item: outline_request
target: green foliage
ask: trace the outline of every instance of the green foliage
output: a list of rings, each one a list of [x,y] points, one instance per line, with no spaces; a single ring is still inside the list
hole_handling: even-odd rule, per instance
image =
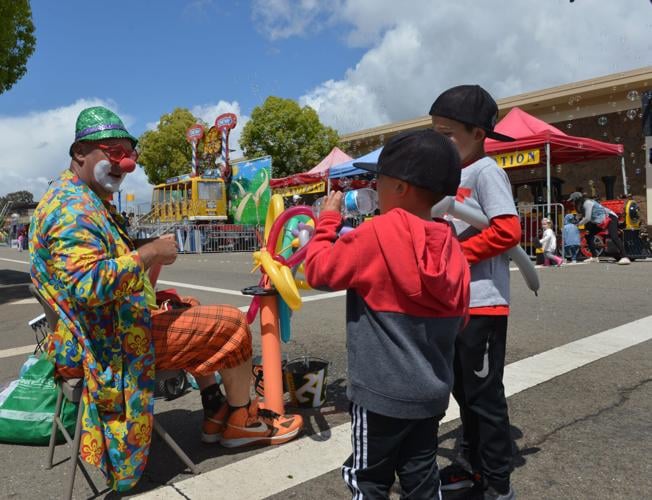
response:
[[[300,107],[294,100],[269,96],[262,105],[254,108],[249,122],[245,125],[240,140],[240,145],[246,157],[251,158],[266,155],[272,156],[274,177],[278,178],[305,171],[313,167],[337,145],[339,138],[337,132],[330,127],[322,125],[316,112],[308,106]]]
[[[30,5],[28,0],[2,0],[0,4],[0,94],[8,90],[19,80],[23,77],[26,71],[26,65],[27,61],[34,51],[36,43]]]
[[[6,202],[11,202],[13,206],[26,203],[34,203],[34,198],[32,193],[25,190],[15,192],[9,193],[7,195],[0,197],[0,208],[4,206]]]
[[[192,149],[186,138],[186,130],[195,123],[203,123],[191,114],[189,110],[182,108],[177,108],[171,113],[161,116],[157,129],[145,132],[139,139],[139,156],[138,163],[143,166],[149,180],[153,184],[163,183],[168,178],[191,172]]]

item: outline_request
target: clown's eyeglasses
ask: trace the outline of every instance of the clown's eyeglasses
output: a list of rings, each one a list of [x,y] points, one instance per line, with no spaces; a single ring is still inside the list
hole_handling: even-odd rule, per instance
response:
[[[118,145],[97,144],[97,147],[102,150],[112,163],[118,164],[122,159],[126,158],[130,158],[135,162],[138,158],[138,152],[135,150],[130,150],[126,149],[122,146]]]

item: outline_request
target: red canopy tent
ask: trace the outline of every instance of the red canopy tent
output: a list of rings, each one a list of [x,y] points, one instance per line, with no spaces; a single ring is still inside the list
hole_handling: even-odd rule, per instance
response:
[[[488,155],[497,155],[519,151],[536,149],[540,151],[540,163],[546,163],[547,192],[547,204],[549,210],[550,204],[550,168],[552,163],[559,164],[599,159],[614,156],[620,156],[625,193],[627,193],[624,160],[623,155],[624,149],[621,144],[612,144],[588,138],[571,136],[551,125],[525,112],[518,107],[514,107],[495,127],[496,132],[515,138],[515,142],[502,142],[491,139],[485,140],[485,150]]]
[[[287,177],[275,179],[271,179],[270,183],[271,189],[288,188],[294,186],[308,185],[318,183],[322,181],[328,183],[328,174],[331,167],[341,164],[352,159],[352,158],[335,146],[328,155],[318,164],[307,172],[292,175]]]

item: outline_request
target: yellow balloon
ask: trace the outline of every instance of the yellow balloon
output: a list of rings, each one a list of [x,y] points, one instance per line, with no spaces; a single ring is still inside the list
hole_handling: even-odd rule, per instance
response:
[[[297,310],[301,308],[301,298],[290,269],[276,261],[272,257],[269,252],[263,249],[260,253],[260,262],[264,270],[279,293],[288,306],[293,310]]]
[[[268,208],[264,232],[264,239],[266,244],[272,226],[274,222],[278,217],[284,210],[284,206],[283,197],[278,194],[274,194],[271,198]]]

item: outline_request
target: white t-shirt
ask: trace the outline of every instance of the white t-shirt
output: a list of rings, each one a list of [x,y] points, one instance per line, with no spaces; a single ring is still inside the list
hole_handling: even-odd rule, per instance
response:
[[[540,241],[542,248],[544,252],[549,252],[554,253],[557,247],[556,236],[554,232],[553,232],[551,228],[547,228],[543,233],[543,237]]]

